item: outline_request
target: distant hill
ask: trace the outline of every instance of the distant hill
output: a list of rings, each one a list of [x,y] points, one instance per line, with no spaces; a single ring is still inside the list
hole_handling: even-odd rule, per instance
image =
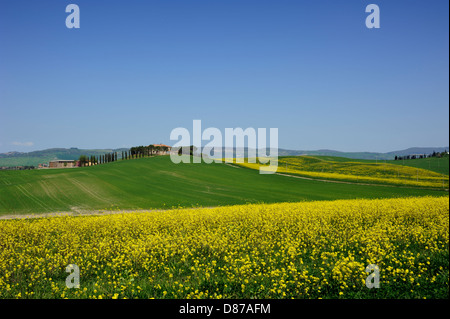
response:
[[[394,160],[396,155],[399,156],[415,154],[429,154],[434,152],[442,152],[449,149],[448,147],[415,147],[402,150],[384,153],[374,152],[343,152],[335,150],[322,149],[320,150],[298,150],[278,149],[278,156],[295,156],[306,155],[327,156],[342,157],[354,159],[381,160]],[[239,148],[233,152],[233,157],[248,157],[248,148]],[[215,157],[225,157],[225,151],[229,148],[222,148],[222,155],[217,153]],[[267,154],[269,154],[269,149],[267,149]]]
[[[396,155],[387,154],[389,153],[365,152],[344,152],[333,150],[324,149],[320,150],[310,151],[305,150],[301,151],[289,150],[279,149],[279,156],[310,155],[330,156],[351,158],[354,159],[372,159],[387,160],[394,159]]]
[[[334,150],[298,150],[278,149],[278,156],[290,156],[313,155],[343,157],[355,159],[369,159],[390,160],[395,158],[395,156],[387,153],[363,152],[342,152]],[[248,148],[239,148],[233,151],[233,157],[248,157]],[[230,148],[222,148],[222,154],[217,154],[213,157],[228,157],[224,154],[226,150],[230,150]],[[269,156],[269,149],[266,149],[266,152]]]
[[[309,155],[333,156],[350,158],[354,159],[385,160],[393,160],[396,156],[400,156],[416,154],[430,154],[434,152],[441,152],[448,151],[450,147],[446,147],[416,147],[384,153],[374,152],[343,152],[334,150],[330,150],[324,149],[325,150],[307,151],[303,151],[289,150],[279,149],[279,156]]]
[[[52,148],[50,149],[28,152],[16,152],[0,153],[0,167],[5,166],[9,167],[14,166],[36,166],[41,163],[47,163],[52,160],[77,160],[81,155],[85,155],[89,156],[94,155],[96,156],[117,151],[120,158],[122,151],[129,150],[124,148],[116,149],[98,149],[58,148]]]
[[[120,158],[122,151],[129,150],[125,148],[113,149],[98,149],[58,148],[52,148],[50,149],[35,151],[26,153],[22,152],[16,152],[0,153],[0,167],[5,166],[36,166],[41,163],[48,163],[49,161],[58,159],[63,160],[77,160],[81,155],[94,156],[102,155],[106,153],[117,152]],[[447,147],[416,147],[384,153],[370,152],[343,152],[335,150],[322,149],[320,150],[296,150],[278,149],[278,156],[318,155],[325,156],[333,156],[350,158],[354,159],[385,160],[392,160],[397,156],[416,154],[429,154],[433,152],[442,152],[449,149],[448,145]],[[248,157],[248,148],[239,148],[233,151],[233,157]],[[222,148],[222,155],[217,153],[215,157],[220,157],[225,156],[225,152],[226,148]]]
[[[417,147],[409,148],[404,150],[391,152],[387,153],[388,154],[392,154],[393,156],[397,155],[400,156],[416,154],[430,154],[434,152],[440,152],[449,151],[449,147],[448,146],[446,147]]]

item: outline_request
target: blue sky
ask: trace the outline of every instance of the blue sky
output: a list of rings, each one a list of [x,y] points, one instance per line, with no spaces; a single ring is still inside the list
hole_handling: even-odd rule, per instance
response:
[[[114,148],[155,143],[175,144],[169,138],[171,129],[185,127],[192,131],[192,120],[201,119],[203,128],[216,127],[223,131],[227,127],[279,128],[279,147],[290,149],[334,149],[344,151],[391,151],[416,146],[449,146],[449,2],[444,0],[426,1],[330,1],[200,0],[120,1],[78,0],[64,1],[0,0],[0,152],[37,150],[54,147]],[[381,29],[367,29],[365,6],[375,2],[380,8]],[[80,9],[80,29],[66,29],[66,5],[76,3]]]

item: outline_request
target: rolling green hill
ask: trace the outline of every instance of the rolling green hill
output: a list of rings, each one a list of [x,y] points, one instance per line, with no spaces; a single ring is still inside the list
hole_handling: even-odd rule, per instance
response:
[[[330,183],[318,181],[304,180],[287,176],[273,175],[261,175],[256,171],[219,163],[209,164],[173,164],[168,156],[155,157],[115,162],[97,166],[80,168],[19,171],[0,171],[0,215],[87,210],[122,209],[126,210],[145,209],[160,209],[173,207],[214,206],[263,202],[269,203],[280,202],[365,198],[381,198],[430,195],[438,196],[449,194],[447,192],[422,189]]]
[[[320,180],[329,180],[345,182],[369,184],[378,184],[415,187],[448,188],[448,175],[428,169],[405,165],[400,165],[400,161],[395,165],[386,161],[360,160],[339,157],[327,156],[286,156],[278,158],[277,174],[287,174]],[[258,163],[250,163],[247,161],[236,165],[248,168],[259,170],[262,166]],[[432,158],[430,162],[436,163],[438,159]],[[445,170],[445,165],[441,164],[443,173]]]
[[[420,159],[398,160],[388,160],[380,159],[376,160],[362,159],[357,159],[341,157],[331,156],[313,156],[321,159],[329,161],[342,162],[349,162],[370,163],[374,163],[383,164],[383,163],[424,169],[428,170],[445,175],[449,175],[449,164],[450,160],[449,156],[441,157],[442,158],[434,157],[424,158]]]
[[[70,148],[53,148],[29,152],[16,152],[0,153],[0,167],[29,166],[36,166],[41,163],[46,163],[54,159],[65,160],[74,160],[78,159],[80,155],[95,156],[102,155],[116,151],[120,157],[122,151],[128,150],[127,148],[111,149],[80,149],[74,147]],[[278,156],[297,156],[304,155],[343,158],[359,159],[384,161],[387,160],[394,160],[395,155],[426,154],[430,154],[434,151],[441,152],[448,149],[448,147],[416,147],[408,149],[395,151],[386,153],[370,152],[345,152],[325,149],[319,150],[298,150],[278,149]],[[233,157],[248,156],[248,148],[233,149]],[[222,148],[222,153],[224,156],[226,148]],[[266,153],[270,152],[268,149]]]
[[[387,163],[398,165],[407,166],[429,170],[449,176],[449,156],[440,158],[434,157],[420,159],[400,160],[395,160],[387,161]]]
[[[121,155],[121,151],[129,149],[84,149],[72,148],[68,149],[64,148],[52,148],[49,149],[24,153],[17,152],[5,153],[0,154],[0,167],[4,166],[8,167],[21,166],[37,166],[42,163],[47,163],[52,160],[77,160],[82,155],[90,156],[92,155],[96,156],[103,155],[107,153],[118,152],[119,158]]]

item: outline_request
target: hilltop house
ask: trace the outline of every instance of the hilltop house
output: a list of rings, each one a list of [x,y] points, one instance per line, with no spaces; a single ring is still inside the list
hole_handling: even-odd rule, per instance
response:
[[[76,163],[74,163],[74,160],[54,160],[49,162],[49,168],[69,168],[76,167]]]
[[[173,147],[163,144],[154,144],[153,146],[157,148],[159,148],[159,150],[156,150],[156,155],[166,155],[170,154],[171,148]]]

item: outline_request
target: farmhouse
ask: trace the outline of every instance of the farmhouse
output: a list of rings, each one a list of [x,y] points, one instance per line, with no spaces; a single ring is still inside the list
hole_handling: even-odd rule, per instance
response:
[[[68,168],[75,167],[76,165],[74,162],[74,160],[54,160],[49,162],[49,168]]]
[[[159,155],[166,155],[170,153],[172,147],[164,144],[156,144],[152,145],[156,148],[156,154]]]

